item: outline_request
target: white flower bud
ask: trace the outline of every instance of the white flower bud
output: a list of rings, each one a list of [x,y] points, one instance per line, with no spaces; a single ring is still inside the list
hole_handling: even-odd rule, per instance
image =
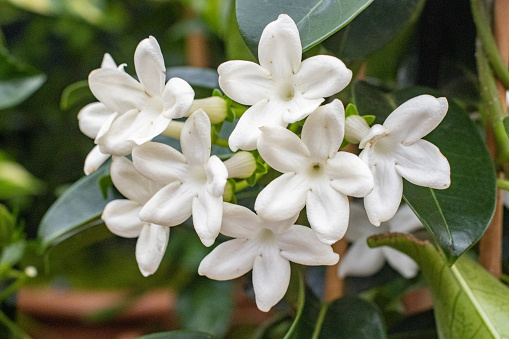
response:
[[[36,277],[38,273],[37,269],[33,266],[27,266],[24,271],[26,276],[32,278]]]
[[[179,140],[180,138],[182,129],[184,125],[184,123],[185,122],[172,120],[167,128],[162,134]]]
[[[226,118],[227,114],[227,106],[225,100],[217,96],[214,96],[206,98],[193,100],[192,106],[186,116],[190,116],[194,112],[199,109],[203,109],[208,116],[212,124],[220,123]]]
[[[251,176],[256,169],[256,161],[253,155],[249,152],[244,151],[240,151],[235,154],[229,159],[224,162],[225,165],[228,171],[228,178],[247,178]]]
[[[357,144],[362,140],[365,135],[369,133],[370,128],[365,119],[358,115],[351,115],[346,118],[345,125],[345,138],[348,142],[352,143]]]

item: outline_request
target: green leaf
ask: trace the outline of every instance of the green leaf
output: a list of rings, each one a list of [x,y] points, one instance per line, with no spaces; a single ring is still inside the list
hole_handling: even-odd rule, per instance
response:
[[[42,248],[45,250],[53,246],[75,234],[96,225],[104,208],[108,202],[114,199],[123,198],[120,194],[111,188],[109,194],[109,199],[104,199],[99,183],[101,178],[109,174],[109,169],[111,161],[108,161],[97,170],[89,175],[82,178],[75,183],[59,197],[59,199],[51,206],[42,219],[38,232],[38,236],[41,240]]]
[[[460,257],[452,267],[448,267],[447,260],[431,243],[418,240],[408,235],[394,233],[387,235],[378,235],[368,239],[368,244],[372,247],[387,245],[399,250],[413,258],[420,267],[427,281],[433,295],[435,317],[440,338],[509,338],[509,288],[496,279],[478,264],[466,256]]]
[[[229,328],[233,309],[233,285],[232,281],[217,281],[202,277],[197,277],[192,283],[186,286],[179,292],[178,299],[178,311],[180,322],[184,328],[206,331],[219,337],[223,337]]]
[[[186,67],[171,67],[166,69],[166,81],[174,77],[178,77],[188,82],[192,86],[197,86],[206,88],[213,89],[219,88],[218,78],[218,74],[216,70],[184,66]]]
[[[495,206],[496,182],[495,170],[488,152],[475,126],[464,109],[453,101],[449,100],[449,109],[447,115],[438,127],[424,138],[436,145],[448,160],[451,168],[451,187],[442,191],[414,185],[404,180],[404,188],[403,197],[439,245],[451,265],[463,253],[479,240],[491,221]],[[375,114],[377,123],[383,123],[384,119],[398,106],[413,97],[426,93],[438,96],[432,89],[414,88],[402,91],[392,92],[376,87],[365,82],[359,82],[354,85],[355,102],[360,114]]]
[[[205,333],[196,331],[179,330],[177,331],[164,332],[156,333],[139,337],[138,339],[212,339],[215,337],[210,334]]]
[[[346,25],[370,4],[373,0],[339,0],[335,1],[313,0],[295,0],[290,3],[277,0],[258,1],[246,0],[236,0],[236,7],[237,19],[241,33],[245,41],[253,55],[257,56],[258,43],[262,32],[267,24],[277,19],[279,14],[288,14],[295,22],[299,30],[303,50],[307,50],[316,45]]]
[[[18,263],[22,258],[25,251],[26,245],[26,240],[21,240],[11,244],[4,248],[1,255],[0,260],[0,267],[10,267]]]
[[[352,115],[358,115],[358,113],[357,109],[355,105],[351,103],[349,103],[346,108],[345,111],[345,118]]]
[[[9,55],[6,49],[0,47],[0,109],[4,109],[16,106],[34,93],[46,80],[46,76],[37,71],[32,67],[19,62]]]
[[[84,80],[72,84],[66,87],[62,93],[61,101],[60,102],[60,106],[62,110],[66,110],[73,106],[81,103],[85,101],[96,101],[92,93],[89,88],[88,81]]]
[[[509,137],[509,116],[506,116],[503,120],[503,125],[506,133]]]

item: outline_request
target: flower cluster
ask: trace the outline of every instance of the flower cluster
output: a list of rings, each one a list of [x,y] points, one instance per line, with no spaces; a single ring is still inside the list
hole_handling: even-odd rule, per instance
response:
[[[402,105],[381,125],[369,126],[361,124],[349,131],[342,102],[336,99],[324,104],[325,99],[336,94],[347,86],[353,74],[340,59],[322,54],[302,61],[302,48],[297,26],[289,16],[283,14],[264,29],[259,44],[259,64],[246,61],[228,61],[218,67],[220,87],[227,96],[241,104],[250,106],[239,119],[229,138],[229,147],[235,154],[224,162],[211,153],[211,113],[200,109],[191,86],[182,79],[172,78],[165,83],[165,66],[159,45],[153,37],[143,40],[136,49],[134,60],[139,82],[124,72],[124,65],[117,66],[109,54],[105,56],[101,67],[90,74],[89,85],[98,102],[85,106],[79,114],[80,129],[95,140],[96,145],[85,161],[85,173],[90,173],[112,155],[111,177],[115,187],[127,198],[112,201],[105,208],[102,218],[113,233],[125,237],[137,237],[136,258],[143,276],[153,274],[158,268],[168,244],[170,227],[180,225],[191,216],[197,234],[205,246],[212,246],[219,233],[232,239],[217,245],[199,266],[199,274],[218,280],[233,279],[252,270],[256,302],[260,310],[267,311],[285,295],[290,279],[290,261],[305,265],[333,265],[340,259],[329,246],[345,236],[349,222],[350,209],[349,196],[364,198],[370,221],[376,225],[393,217],[401,200],[401,176],[414,183],[444,189],[449,183],[449,165],[436,147],[420,139],[438,124],[447,111],[447,100],[427,96],[419,97]],[[228,178],[250,178],[257,167],[252,150],[257,150],[265,166],[282,173],[258,193],[253,210],[223,201]],[[345,124],[347,133],[360,141],[361,156],[339,150],[345,134]],[[179,138],[182,152],[165,144],[150,141],[161,132]],[[310,227],[294,224],[305,206]],[[171,120],[188,117],[184,122]],[[286,129],[292,123],[297,129]],[[224,115],[212,123],[220,123]],[[306,118],[304,123],[294,124]]]

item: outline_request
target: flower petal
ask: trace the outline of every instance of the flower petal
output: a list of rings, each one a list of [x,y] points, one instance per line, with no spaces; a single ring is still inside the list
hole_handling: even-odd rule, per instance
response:
[[[227,203],[223,203],[223,216],[221,228],[221,233],[229,237],[249,239],[254,237],[260,229],[260,218],[252,211],[244,206]]]
[[[164,102],[163,114],[166,118],[173,119],[184,117],[190,109],[192,105],[195,93],[191,86],[184,80],[179,78],[172,78],[167,82],[162,94],[163,104]]]
[[[295,92],[293,98],[289,101],[278,99],[273,99],[273,101],[279,101],[282,108],[280,111],[283,112],[283,120],[287,123],[293,123],[299,121],[303,119],[315,111],[324,100],[323,98],[316,98],[310,99],[305,97],[299,92]]]
[[[207,182],[206,187],[208,193],[215,197],[220,197],[222,201],[223,193],[224,195],[224,190],[228,176],[228,172],[226,167],[222,161],[215,155],[212,155],[209,159],[205,166],[205,170],[207,178]]]
[[[345,152],[338,152],[332,159],[328,159],[327,162],[326,170],[328,177],[332,180],[330,184],[337,191],[350,196],[359,197],[365,196],[371,192],[374,185],[373,176],[368,166],[357,156],[351,153]]]
[[[370,236],[376,234],[387,232],[389,232],[389,223],[383,223],[378,227],[373,226],[370,222],[367,215],[365,208],[358,203],[352,202],[354,203],[350,203],[350,212],[349,225],[347,230],[345,234],[345,238],[350,242],[354,242],[360,239],[365,239]]]
[[[144,110],[139,112],[137,117],[133,124],[136,128],[130,136],[129,135],[129,140],[133,142],[138,145],[141,145],[151,140],[165,131],[171,121],[160,113],[151,109]]]
[[[146,222],[154,223],[163,226],[175,226],[181,224],[191,216],[192,212],[192,199],[197,196],[196,188],[194,186],[186,184],[180,184],[180,182],[173,182],[159,190],[145,205],[140,212],[140,219]]]
[[[150,37],[141,41],[135,50],[134,60],[136,72],[140,82],[144,88],[145,92],[151,96],[160,96],[163,91],[166,73],[162,52],[157,41],[154,37],[150,36]]]
[[[285,173],[271,182],[259,193],[255,202],[255,209],[261,218],[271,221],[278,221],[291,218],[298,214],[302,210],[305,205],[307,192],[310,190],[310,185],[302,176],[294,173]]]
[[[267,99],[273,96],[275,89],[269,72],[257,64],[252,62],[240,60],[236,60],[223,63],[217,69],[219,75],[219,84],[222,91],[229,97],[235,101],[245,105],[253,105],[262,100]]]
[[[345,115],[342,102],[336,99],[329,104],[320,107],[312,114],[308,118],[304,124],[301,136],[303,142],[307,147],[312,155],[320,159],[333,158],[336,154],[342,142],[344,134]]]
[[[261,132],[258,127],[265,126],[274,125],[286,127],[287,123],[282,120],[282,116],[278,102],[263,100],[246,110],[239,120],[229,138],[229,146],[231,150],[235,152],[239,149],[246,150],[253,150],[257,148],[257,141]]]
[[[210,120],[203,110],[199,109],[190,116],[186,121],[182,130],[181,137],[181,143],[182,153],[186,158],[188,165],[205,165],[210,158],[211,146],[211,129]]]
[[[302,55],[302,47],[298,29],[294,21],[287,14],[281,14],[276,21],[271,22],[266,26],[261,35],[258,47],[258,55],[261,66],[268,71],[276,79],[281,79],[288,78],[299,71]]]
[[[348,226],[349,214],[349,208],[348,197],[332,188],[328,181],[314,183],[306,198],[306,211],[309,222],[317,238],[325,244],[330,245],[336,242],[343,237]]]
[[[122,237],[131,238],[138,237],[144,224],[139,218],[138,216],[142,206],[137,202],[125,199],[119,199],[109,202],[106,206],[101,217],[110,231],[115,234]]]
[[[421,95],[407,101],[401,105],[388,116],[383,125],[385,127],[390,130],[391,136],[407,145],[415,142],[425,136],[438,126],[445,116],[448,109],[448,103],[446,98],[438,98],[428,95]]]
[[[447,159],[435,145],[425,140],[420,140],[408,146],[400,145],[398,151],[395,155],[396,171],[404,178],[416,185],[440,189],[444,189],[450,187],[450,167]]]
[[[400,273],[404,278],[409,279],[415,277],[417,274],[419,269],[415,261],[405,254],[392,248],[388,247],[383,247],[382,250],[386,259],[390,266]]]
[[[129,199],[137,202],[142,205],[148,201],[158,189],[162,188],[162,185],[158,185],[142,176],[128,159],[124,157],[113,157],[113,159],[110,171],[112,180],[116,187],[123,195]]]
[[[372,275],[378,272],[383,266],[385,262],[385,258],[382,251],[382,248],[369,248],[366,242],[366,238],[355,241],[349,248],[344,256],[341,259],[339,266],[338,273],[338,277],[354,276],[363,277]]]
[[[85,160],[84,167],[84,171],[86,175],[90,174],[98,169],[110,156],[110,154],[103,154],[100,150],[99,146],[95,146],[89,153],[86,158]]]
[[[106,154],[110,154],[118,156],[123,156],[131,153],[132,149],[137,145],[133,141],[129,140],[131,135],[135,133],[137,129],[135,122],[139,112],[135,109],[134,109],[123,114],[115,116],[109,128],[101,128],[95,141],[95,143],[99,145],[102,153]]]
[[[417,217],[410,207],[406,204],[401,204],[396,214],[389,222],[391,232],[395,232],[410,233],[418,229],[423,228],[421,221]]]
[[[281,251],[280,255],[290,261],[305,265],[332,265],[337,263],[339,259],[339,255],[335,253],[330,246],[323,243],[317,239],[312,230],[308,227],[298,225],[294,225],[284,233],[276,235],[278,241],[278,245]]]
[[[277,247],[273,246],[266,246],[260,257],[259,255],[254,259],[252,278],[253,278],[253,285],[257,307],[262,311],[267,312],[273,306],[283,298],[288,288],[290,277],[290,265],[289,261],[281,256]]]
[[[376,153],[371,153],[370,167],[374,180],[374,188],[371,193],[364,197],[365,208],[371,223],[376,226],[379,226],[381,222],[391,219],[396,213],[401,201],[403,188],[402,178],[396,171],[393,159],[387,159],[382,157],[376,158]]]
[[[114,60],[109,53],[105,53],[101,64],[101,68],[105,68],[116,69],[117,67],[117,66]]]
[[[100,68],[91,72],[89,76],[89,85],[90,89],[96,98],[114,112],[123,113],[133,109],[137,109],[141,108],[148,97],[142,85],[126,73],[118,69]]]
[[[208,247],[213,244],[221,228],[223,209],[223,203],[222,196],[213,196],[205,189],[199,193],[197,197],[193,198],[192,205],[193,222],[195,229],[203,244]]]
[[[299,137],[294,133],[280,126],[264,126],[260,128],[261,132],[257,145],[261,157],[273,168],[278,171],[283,173],[292,172],[297,172],[306,168],[309,161],[308,157],[310,153],[308,149]]]
[[[307,98],[323,98],[331,96],[337,93],[346,87],[350,83],[352,76],[352,71],[348,69],[340,59],[327,55],[318,55],[304,60],[301,65],[299,71],[295,76],[296,89],[300,92]]]
[[[156,272],[165,253],[169,238],[169,227],[165,227],[153,224],[145,224],[142,229],[136,244],[136,259],[141,273],[146,277]]]
[[[256,256],[258,256],[260,252],[258,245],[253,241],[249,241],[245,239],[233,239],[220,244],[202,260],[197,271],[200,275],[204,275],[211,279],[220,280],[227,280],[234,279],[243,275],[251,270]]]
[[[96,138],[97,135],[102,126],[114,112],[112,111],[103,104],[99,102],[95,102],[87,105],[81,109],[79,113],[78,112],[79,126],[80,130],[86,135],[91,138]]]
[[[188,172],[185,157],[179,152],[170,146],[160,143],[150,142],[133,149],[132,154],[134,167],[145,177],[160,184],[165,185],[175,181],[183,182],[184,178],[188,175]]]

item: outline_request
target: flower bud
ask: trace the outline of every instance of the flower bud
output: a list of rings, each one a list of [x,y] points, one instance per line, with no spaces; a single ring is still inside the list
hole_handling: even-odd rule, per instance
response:
[[[224,164],[228,171],[228,178],[249,178],[253,174],[256,169],[256,161],[253,155],[249,152],[241,151],[236,153],[229,159],[224,162]]]
[[[26,276],[32,278],[36,277],[38,273],[37,269],[33,266],[27,266],[24,271]]]
[[[362,116],[356,115],[351,115],[346,118],[345,123],[345,138],[348,142],[352,143],[357,144],[361,141],[363,137],[369,133],[370,128],[368,124]]]
[[[190,116],[194,112],[200,108],[204,110],[209,117],[212,124],[216,124],[222,122],[226,118],[227,114],[227,105],[225,100],[217,96],[213,96],[206,98],[193,100],[192,106],[186,116]]]
[[[184,122],[180,121],[172,120],[166,129],[162,134],[172,138],[180,140],[181,132],[184,125]]]
[[[224,202],[230,202],[233,196],[233,189],[232,185],[228,180],[224,188],[223,199]]]

